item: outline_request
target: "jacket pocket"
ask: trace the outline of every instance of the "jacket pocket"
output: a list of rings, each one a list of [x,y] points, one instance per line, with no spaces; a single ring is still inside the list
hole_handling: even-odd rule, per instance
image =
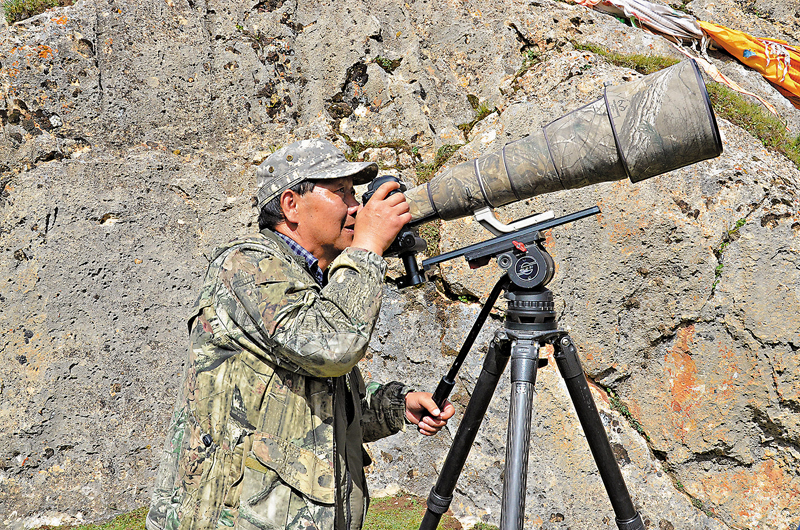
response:
[[[253,435],[253,442],[250,457],[245,460],[245,466],[256,471],[272,470],[289,486],[316,503],[333,505],[335,501],[335,480],[333,463],[325,459],[320,458],[311,451],[300,447],[272,434],[260,432]]]

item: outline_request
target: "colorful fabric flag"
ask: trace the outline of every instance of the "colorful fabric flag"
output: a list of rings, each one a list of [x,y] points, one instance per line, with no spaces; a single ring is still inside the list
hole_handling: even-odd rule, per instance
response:
[[[795,107],[800,108],[800,71],[797,66],[800,62],[800,51],[796,48],[781,40],[755,37],[743,32],[731,29],[712,23],[700,21],[700,27],[713,41],[742,63],[757,71],[775,86]]]
[[[642,26],[659,33],[679,39],[701,40],[703,35],[701,30],[695,18],[688,14],[679,12],[666,6],[655,4],[645,0],[572,0],[580,5],[616,16],[635,20]]]

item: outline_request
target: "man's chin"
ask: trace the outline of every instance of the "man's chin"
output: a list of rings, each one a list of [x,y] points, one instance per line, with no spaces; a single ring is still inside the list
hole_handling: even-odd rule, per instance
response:
[[[344,229],[342,232],[342,236],[337,243],[336,247],[339,252],[343,251],[346,248],[352,246],[354,235],[353,231],[351,229],[348,234],[348,229]]]

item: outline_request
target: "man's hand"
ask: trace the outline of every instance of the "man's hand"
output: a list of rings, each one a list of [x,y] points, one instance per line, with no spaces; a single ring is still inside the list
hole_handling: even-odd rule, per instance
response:
[[[379,187],[364,207],[360,208],[356,215],[353,240],[351,246],[372,251],[381,256],[395,238],[402,227],[411,221],[411,215],[405,197],[402,193],[396,193],[388,197],[389,193],[399,188],[399,182],[387,182]]]
[[[449,401],[445,401],[444,410],[440,410],[432,398],[432,394],[427,392],[409,392],[406,396],[406,418],[418,427],[419,432],[424,435],[429,436],[435,435],[441,428],[447,424],[447,420],[454,415],[455,409]]]

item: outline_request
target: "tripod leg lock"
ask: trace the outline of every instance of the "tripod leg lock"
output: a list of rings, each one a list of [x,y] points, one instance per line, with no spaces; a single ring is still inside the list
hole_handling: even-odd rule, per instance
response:
[[[427,500],[427,506],[428,510],[438,515],[441,515],[447,512],[453,499],[453,496],[444,497],[437,494],[434,487],[431,491]]]
[[[567,335],[563,335],[554,342],[555,355],[554,356],[558,366],[564,379],[572,379],[576,377],[583,377],[584,373],[577,353],[577,350],[571,338]]]
[[[616,519],[616,523],[619,529],[620,530],[644,530],[645,528],[643,522],[638,512],[634,518],[624,521]]]

